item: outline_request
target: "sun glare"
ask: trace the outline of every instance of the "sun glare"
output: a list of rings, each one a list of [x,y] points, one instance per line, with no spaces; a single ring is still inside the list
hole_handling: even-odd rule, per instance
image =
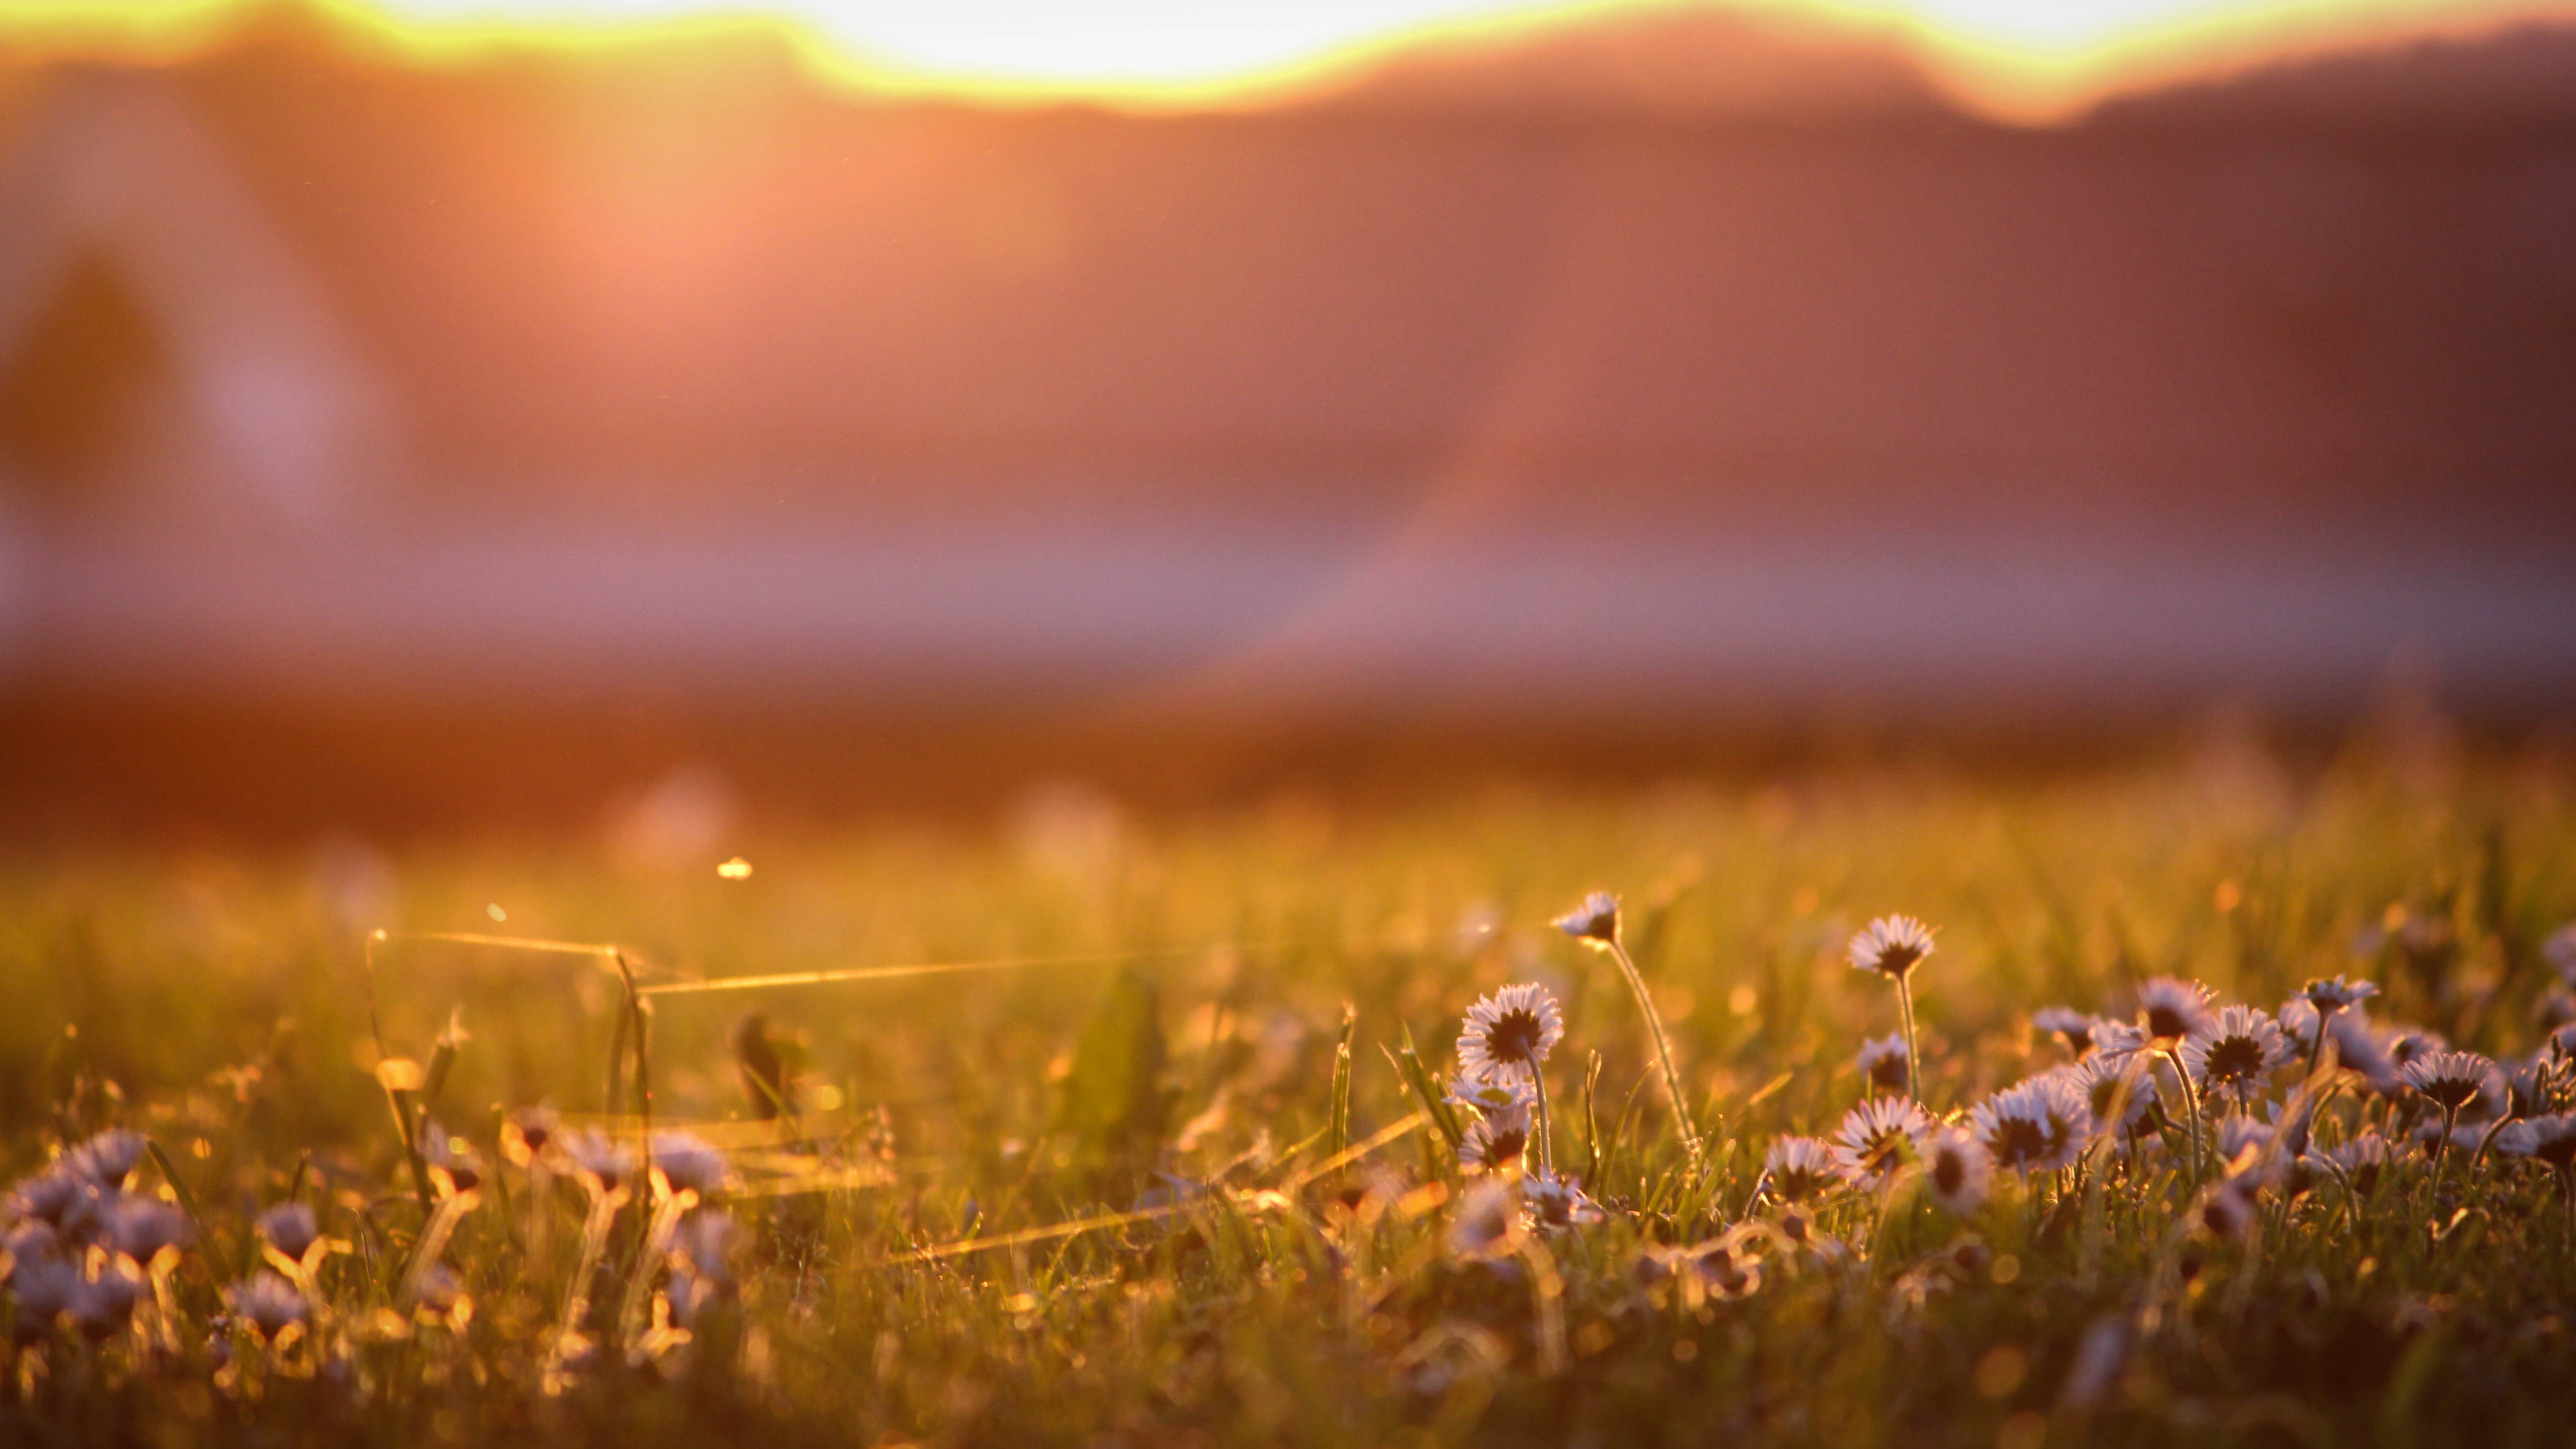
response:
[[[784,23],[809,38],[820,64],[877,88],[1001,100],[1080,99],[1135,106],[1253,103],[1330,77],[1387,49],[1437,38],[1488,37],[1594,17],[1693,8],[1711,0],[948,0],[926,5],[913,0],[318,0],[339,11],[376,15],[397,37],[432,48],[657,32],[713,23]],[[1876,29],[1914,42],[1937,77],[1974,106],[2028,120],[2066,113],[2112,87],[2375,34],[2460,31],[2527,15],[2576,13],[2576,0],[1733,0],[1733,8]],[[158,39],[200,31],[237,0],[20,0],[3,11],[22,25],[96,26],[114,16]]]

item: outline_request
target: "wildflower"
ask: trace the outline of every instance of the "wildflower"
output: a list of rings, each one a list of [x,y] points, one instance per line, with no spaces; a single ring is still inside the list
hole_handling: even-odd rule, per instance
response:
[[[512,1114],[502,1127],[500,1142],[503,1156],[515,1166],[526,1168],[544,1154],[560,1132],[558,1119],[552,1110],[541,1106]]]
[[[193,1228],[187,1216],[174,1205],[146,1197],[122,1196],[103,1213],[103,1238],[109,1247],[141,1264],[147,1264],[164,1249],[185,1245]]]
[[[1892,1093],[1904,1094],[1910,1091],[1906,1045],[1901,1032],[1886,1037],[1865,1040],[1857,1056],[1857,1066],[1869,1088]]]
[[[1852,938],[1847,951],[1854,969],[1873,971],[1901,980],[1936,949],[1931,928],[1910,916],[1893,915],[1877,919]]]
[[[631,1144],[588,1130],[565,1135],[562,1145],[581,1177],[598,1193],[607,1194],[619,1191],[635,1172],[636,1160]]]
[[[2414,1057],[2401,1068],[2406,1083],[2451,1115],[2455,1113],[2486,1090],[2496,1066],[2489,1058],[2474,1052],[2439,1050]]]
[[[1973,1215],[1986,1201],[1993,1160],[1976,1137],[1955,1128],[1941,1126],[1926,1136],[1923,1148],[1926,1188],[1933,1200],[1946,1211],[1961,1218]]]
[[[2203,1090],[2215,1087],[2234,1091],[2241,1104],[2250,1100],[2291,1057],[2278,1026],[2263,1011],[2232,1004],[2194,1030],[2182,1043],[2179,1054],[2185,1068]]]
[[[2576,987],[2576,922],[2570,922],[2561,926],[2545,939],[2542,949],[2544,958],[2570,987]]]
[[[1834,1139],[1832,1151],[1836,1168],[1847,1181],[1871,1190],[1885,1190],[1901,1172],[1919,1163],[1923,1142],[1936,1125],[1917,1103],[1905,1097],[1883,1097],[1854,1106],[1843,1118]]]
[[[1478,1115],[1465,1129],[1458,1148],[1458,1157],[1462,1166],[1492,1172],[1518,1165],[1530,1142],[1530,1113],[1525,1102],[1516,1101],[1508,1106]]]
[[[277,1251],[290,1260],[301,1261],[319,1236],[318,1220],[312,1207],[299,1201],[276,1205],[261,1213],[256,1224],[259,1234]]]
[[[1570,1176],[1561,1177],[1543,1169],[1524,1178],[1522,1184],[1524,1202],[1531,1222],[1538,1227],[1553,1229],[1602,1222],[1607,1215],[1582,1189],[1578,1180]]]
[[[2052,1172],[2072,1165],[2084,1145],[2089,1118],[2087,1105],[2066,1082],[2035,1077],[1986,1099],[1971,1112],[1971,1129],[1994,1163],[2021,1173]]]
[[[2130,1023],[2097,1018],[2090,1033],[2092,1048],[2091,1056],[2106,1063],[2118,1061],[2148,1047],[2150,1039],[2145,1029]]]
[[[95,1277],[80,1282],[68,1308],[75,1328],[92,1341],[102,1341],[122,1329],[131,1318],[142,1284],[140,1274],[122,1258],[109,1261]]]
[[[2186,1039],[2206,1024],[2210,1018],[2208,989],[2200,984],[2168,976],[2150,979],[2138,991],[2138,1002],[2148,1036],[2156,1042],[2175,1043]]]
[[[2300,993],[2306,1003],[2322,1015],[2330,1015],[2338,1011],[2355,1006],[2366,999],[2378,994],[2378,988],[2372,982],[2350,982],[2340,974],[2332,978],[2310,980]]]
[[[2531,1117],[2508,1125],[2497,1135],[2495,1150],[2510,1156],[2533,1159],[2564,1173],[2576,1167],[2576,1111]]]
[[[726,1179],[727,1171],[725,1160],[719,1151],[694,1134],[677,1130],[653,1133],[650,1144],[653,1169],[672,1191],[693,1191],[704,1197],[719,1189]]]
[[[1450,1227],[1447,1240],[1452,1253],[1470,1259],[1506,1256],[1517,1248],[1522,1212],[1520,1196],[1508,1180],[1493,1177],[1468,1193]]]
[[[2419,1058],[2448,1050],[2448,1042],[2437,1033],[2421,1029],[2409,1028],[2384,1033],[2379,1042],[2381,1051],[2392,1067],[2397,1070],[2402,1082],[2404,1069]]]
[[[144,1154],[147,1141],[140,1133],[117,1129],[98,1133],[64,1155],[63,1169],[101,1189],[112,1191],[122,1188]]]
[[[672,1237],[671,1260],[674,1267],[685,1267],[702,1278],[730,1285],[733,1281],[731,1256],[738,1229],[731,1215],[717,1208],[689,1214],[675,1229]]]
[[[96,1196],[96,1186],[77,1174],[58,1167],[31,1176],[18,1183],[13,1192],[11,1205],[17,1214],[26,1219],[44,1222],[58,1228]]]
[[[2148,1072],[2131,1070],[2132,1064],[2125,1056],[2116,1058],[2097,1053],[2063,1069],[2062,1079],[2082,1097],[2092,1121],[2091,1136],[2115,1132],[2123,1139],[2133,1137],[2141,1128],[2155,1101],[2155,1091]],[[2112,1121],[2116,1107],[2118,1122]]]
[[[2255,1194],[2252,1185],[2240,1178],[2230,1178],[2213,1185],[2204,1195],[2199,1205],[2197,1227],[2211,1237],[2223,1241],[2241,1241],[2250,1235],[2257,1220]]]
[[[1480,1078],[1535,1078],[1549,1052],[1565,1033],[1561,1009],[1551,993],[1536,983],[1508,985],[1475,1003],[1468,1013],[1456,1048],[1464,1072]]]
[[[2043,1007],[2032,1013],[2031,1022],[2034,1029],[2060,1036],[2079,1058],[2091,1049],[2095,1020],[2091,1015],[2061,1006]]]
[[[1774,1140],[1766,1154],[1763,1170],[1773,1194],[1784,1203],[1795,1203],[1823,1194],[1840,1181],[1841,1175],[1833,1150],[1824,1142],[1811,1136],[1783,1136]]]
[[[1619,939],[1618,898],[1605,891],[1595,891],[1586,896],[1573,910],[1557,918],[1553,923],[1558,929],[1579,940],[1606,945]]]
[[[1455,1077],[1445,1093],[1447,1102],[1487,1115],[1519,1108],[1526,1110],[1531,1103],[1533,1094],[1530,1082],[1524,1079],[1478,1076],[1462,1071]]]
[[[2233,1171],[2242,1171],[2247,1153],[2260,1154],[2272,1146],[2276,1135],[2273,1127],[2249,1116],[2238,1115],[2226,1119],[2219,1124],[2217,1135],[2220,1160]]]
[[[302,1293],[285,1278],[273,1272],[264,1271],[236,1283],[225,1292],[234,1314],[251,1324],[263,1338],[273,1339],[288,1326],[309,1321],[310,1309]]]
[[[479,1186],[482,1171],[479,1153],[469,1141],[452,1135],[440,1124],[433,1122],[427,1125],[422,1144],[423,1159],[434,1174],[442,1180],[450,1193],[470,1192]]]
[[[78,1267],[60,1258],[47,1256],[18,1261],[13,1265],[8,1282],[16,1303],[15,1335],[23,1343],[46,1335],[63,1315],[73,1310],[84,1290],[84,1283]]]
[[[2367,1198],[2374,1191],[2388,1164],[2389,1156],[2387,1141],[2377,1131],[2367,1131],[2326,1152],[2322,1161],[2348,1184],[2356,1195]]]

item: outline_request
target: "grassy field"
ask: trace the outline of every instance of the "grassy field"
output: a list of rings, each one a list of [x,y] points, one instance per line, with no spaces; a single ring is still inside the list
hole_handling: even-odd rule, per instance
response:
[[[2026,783],[1879,771],[1594,798],[1498,794],[1381,817],[1292,802],[1226,820],[1140,825],[1068,796],[996,833],[923,829],[747,843],[748,877],[514,847],[20,859],[0,888],[0,1084],[15,1362],[0,1389],[0,1431],[18,1443],[1186,1444],[2563,1443],[2576,1420],[2576,1238],[2550,1155],[2570,1079],[2546,1048],[2564,995],[2549,936],[2576,911],[2576,781],[2546,761],[2359,749],[2295,775],[2244,749]],[[2001,1152],[1981,1200],[1949,1172],[1980,1150],[1909,1126],[1885,1182],[1820,1173],[1784,1136],[1830,1137],[1871,1091],[1856,1057],[1903,1026],[1896,979],[1848,961],[1854,933],[1896,911],[1932,924],[1938,949],[1909,972],[1928,1114]],[[1538,1161],[1466,1171],[1448,1137],[1482,1114],[1445,1098],[1464,1012],[1506,983],[1538,983],[1565,1025],[1540,1066],[1558,1191],[1533,1191]],[[2142,987],[2171,976],[2271,1014],[2313,977],[2376,982],[2316,1066],[2295,1030],[2232,1077],[2215,1017],[2197,1039],[2088,1054],[2031,1021],[2046,1006],[2133,1022]],[[1620,936],[1659,1008],[1703,1152],[1689,1151],[1617,958],[1549,924],[1594,888],[1619,893]],[[2438,1060],[2408,1025],[2493,1058],[2452,1105],[2399,1064]],[[619,955],[425,938],[436,933],[619,947]],[[730,991],[699,982],[801,972],[829,979]],[[2106,1089],[2053,1125],[2068,1080]]]

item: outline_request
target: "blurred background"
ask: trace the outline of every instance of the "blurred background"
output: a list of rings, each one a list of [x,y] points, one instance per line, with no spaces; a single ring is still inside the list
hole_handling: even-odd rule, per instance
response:
[[[649,0],[395,4],[0,3],[0,821],[20,839],[174,829],[236,835],[576,826],[713,849],[729,823],[1053,801],[1081,829],[1081,782],[1143,806],[1184,808],[1303,790],[1404,793],[1496,778],[1648,779],[1818,756],[2067,759],[2232,729],[2317,739],[2431,700],[2472,733],[2529,741],[2576,717],[2576,7],[2473,3],[1449,3],[794,5],[744,16]]]

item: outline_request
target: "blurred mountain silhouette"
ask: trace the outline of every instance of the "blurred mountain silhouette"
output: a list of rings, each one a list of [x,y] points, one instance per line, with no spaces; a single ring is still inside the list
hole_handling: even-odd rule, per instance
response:
[[[186,60],[0,66],[0,697],[32,701],[5,734],[22,771],[117,735],[63,699],[263,701],[466,700],[537,709],[647,696],[679,709],[959,712],[1032,721],[1457,718],[1599,731],[1873,708],[1916,719],[2135,722],[2225,694],[2288,710],[2350,708],[2398,656],[2433,658],[2468,706],[2523,718],[2576,703],[2576,100],[2564,30],[2310,59],[2109,104],[2085,123],[2028,131],[1966,117],[1866,31],[1787,31],[1721,13],[1642,17],[1462,51],[1391,56],[1341,91],[1258,112],[1147,116],[897,102],[827,86],[780,37],[513,51],[425,64],[289,6]]]

